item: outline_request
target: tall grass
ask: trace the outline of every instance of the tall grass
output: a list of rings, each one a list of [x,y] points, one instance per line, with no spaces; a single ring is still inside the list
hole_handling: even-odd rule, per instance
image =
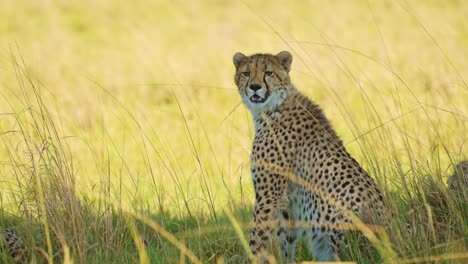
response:
[[[278,2],[234,3],[201,2],[191,5],[184,2],[135,1],[130,4],[108,2],[104,0],[75,3],[63,1],[37,3],[6,0],[0,10],[0,136],[3,146],[0,150],[0,226],[15,229],[28,246],[27,260],[33,263],[131,263],[218,262],[243,263],[249,258],[244,236],[248,236],[252,214],[253,195],[249,169],[249,155],[253,132],[249,113],[242,105],[232,81],[233,69],[230,57],[236,52],[277,52],[285,48],[294,54],[292,80],[298,88],[320,104],[351,152],[382,188],[394,217],[390,220],[389,241],[382,235],[377,237],[384,246],[395,252],[396,256],[382,254],[358,234],[350,234],[350,246],[344,251],[344,258],[362,263],[389,262],[413,263],[432,262],[463,263],[467,258],[468,210],[466,201],[457,200],[446,190],[446,178],[453,170],[453,164],[466,158],[467,124],[468,25],[465,18],[468,6],[461,1],[395,1]],[[296,260],[312,259],[301,246]],[[411,223],[412,232],[407,232],[405,222]],[[7,263],[11,260],[4,254],[0,260]]]

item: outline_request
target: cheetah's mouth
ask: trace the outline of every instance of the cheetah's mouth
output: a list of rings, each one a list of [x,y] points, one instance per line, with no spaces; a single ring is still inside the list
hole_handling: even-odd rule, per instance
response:
[[[266,95],[263,97],[259,96],[261,95],[255,94],[253,95],[249,98],[251,102],[256,104],[260,103],[264,103],[268,98],[268,95]]]

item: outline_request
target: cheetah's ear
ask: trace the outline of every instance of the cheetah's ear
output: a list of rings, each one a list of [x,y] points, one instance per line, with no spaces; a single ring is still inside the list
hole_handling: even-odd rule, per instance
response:
[[[239,52],[238,52],[234,55],[233,60],[233,62],[236,68],[238,68],[240,64],[243,60],[247,58],[247,56]]]
[[[289,72],[291,68],[292,58],[293,60],[291,53],[290,53],[287,51],[283,51],[279,53],[278,53],[275,57],[279,60],[280,64],[284,67],[287,72]]]

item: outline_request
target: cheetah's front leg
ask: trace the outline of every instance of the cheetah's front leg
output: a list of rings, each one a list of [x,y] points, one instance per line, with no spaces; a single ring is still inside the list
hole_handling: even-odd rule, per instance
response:
[[[279,243],[271,243],[279,236],[284,236],[282,229],[278,229],[282,216],[281,212],[286,211],[288,201],[287,197],[286,180],[283,176],[274,173],[270,173],[263,169],[253,167],[254,176],[254,184],[256,196],[256,200],[254,216],[254,225],[251,234],[250,247],[258,263],[265,263],[270,255],[268,251],[272,244],[276,245]]]
[[[261,206],[258,202],[256,205],[254,225],[251,234],[250,247],[258,263],[263,263],[271,256],[269,250],[274,246],[274,251],[278,251],[276,246],[282,245],[286,237],[286,230],[284,227],[283,219],[279,215],[280,209],[279,203],[273,203],[270,205],[262,204]],[[286,253],[282,252],[283,257],[288,257]],[[281,247],[282,251],[284,251],[285,247]],[[268,199],[272,200],[273,198],[269,197]]]

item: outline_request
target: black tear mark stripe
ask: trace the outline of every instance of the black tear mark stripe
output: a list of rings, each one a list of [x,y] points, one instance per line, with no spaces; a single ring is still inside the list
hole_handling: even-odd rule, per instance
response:
[[[267,89],[267,93],[268,93],[270,89],[269,88],[268,83],[266,81],[266,74],[264,74],[263,77],[263,81]]]

